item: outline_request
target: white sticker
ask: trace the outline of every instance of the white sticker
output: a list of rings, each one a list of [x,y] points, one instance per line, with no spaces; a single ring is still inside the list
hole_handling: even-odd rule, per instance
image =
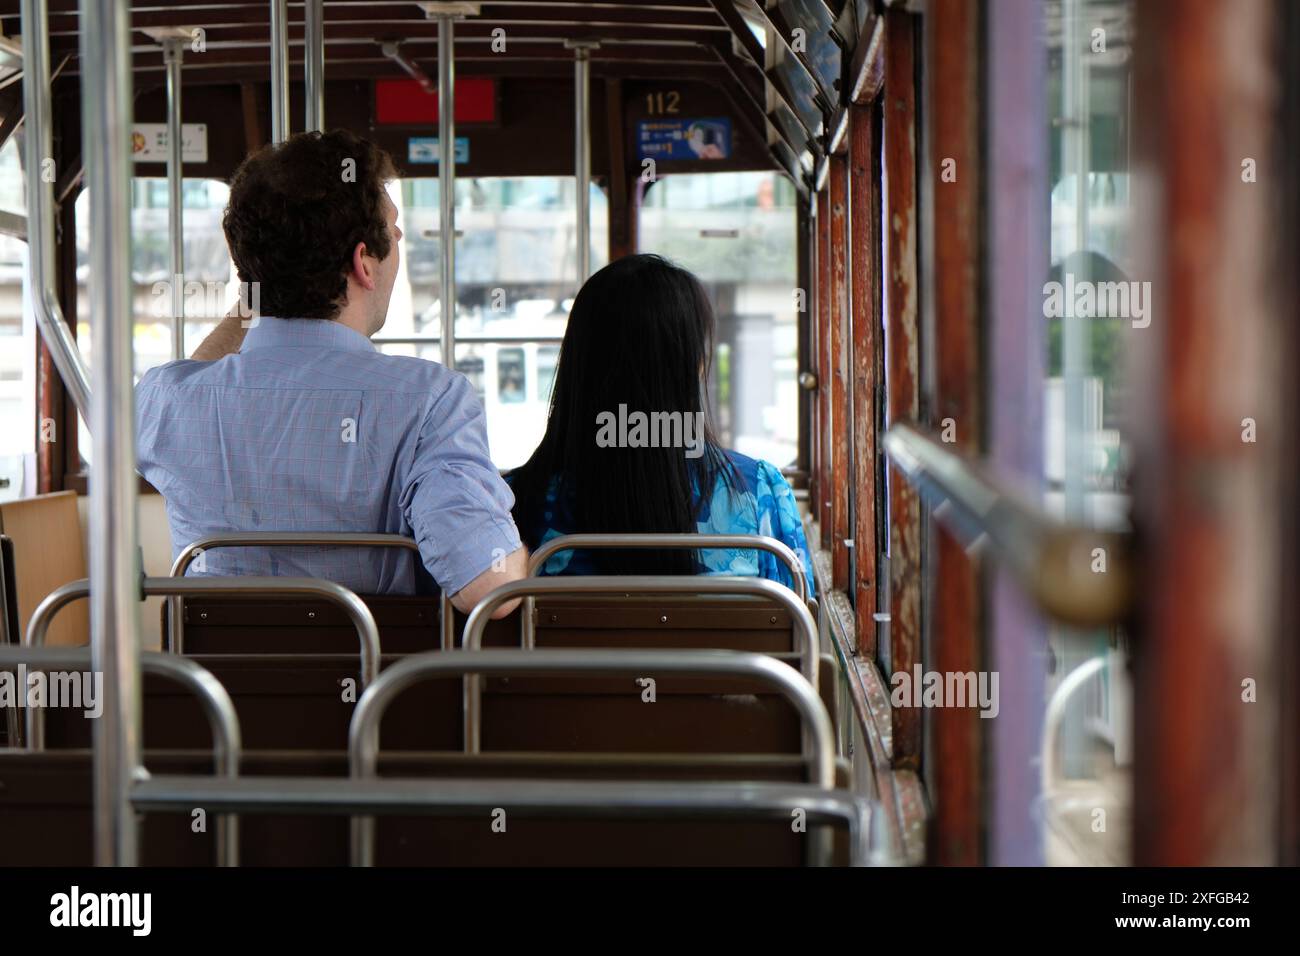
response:
[[[165,163],[167,159],[167,124],[133,124],[132,142],[133,158],[136,162],[150,162]],[[206,163],[208,159],[207,125],[184,123],[182,127],[182,163]]]

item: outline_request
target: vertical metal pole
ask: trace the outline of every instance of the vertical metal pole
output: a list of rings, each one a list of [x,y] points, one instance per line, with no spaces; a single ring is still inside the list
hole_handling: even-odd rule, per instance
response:
[[[453,17],[439,16],[438,50],[439,62],[439,158],[441,270],[441,362],[448,368],[455,369],[455,321],[456,299],[455,270],[455,134],[454,111],[454,34]]]
[[[590,45],[575,45],[574,100],[575,128],[575,179],[576,197],[577,287],[581,287],[590,274],[590,127]]]
[[[169,200],[169,268],[172,285],[172,328],[173,360],[186,358],[185,345],[183,194],[183,136],[181,92],[183,49],[179,40],[164,41],[163,48],[166,78],[168,121],[168,163],[167,167]]]
[[[305,0],[304,8],[305,22],[305,43],[304,60],[306,93],[305,102],[305,130],[310,131],[324,131],[324,27],[323,0]]]
[[[89,375],[68,322],[64,318],[54,287],[53,153],[50,128],[51,86],[48,53],[48,0],[23,0],[21,10],[24,114],[26,118],[24,153],[29,250],[30,297],[38,326],[68,393],[83,416],[89,419],[91,396]]]
[[[80,32],[83,138],[90,203],[90,310],[94,345],[92,360],[96,387],[91,410],[95,471],[90,494],[90,598],[92,669],[102,676],[106,701],[101,719],[94,722],[95,861],[99,865],[135,865],[137,858],[136,819],[130,802],[132,783],[140,768],[140,578],[137,519],[132,344],[130,213],[132,96],[129,6],[117,0],[80,0]]]
[[[1075,173],[1074,260],[1077,266],[1063,268],[1062,283],[1068,282],[1066,273],[1072,272],[1075,285],[1090,281],[1087,256],[1089,231],[1088,213],[1090,152],[1090,110],[1088,58],[1084,49],[1087,33],[1084,21],[1086,0],[1065,0],[1062,9],[1063,24],[1062,89],[1062,157],[1064,171]],[[1076,315],[1073,297],[1067,290],[1062,326],[1062,358],[1064,429],[1064,494],[1065,516],[1069,521],[1086,522],[1088,510],[1085,494],[1085,476],[1092,467],[1089,441],[1093,435],[1084,429],[1087,419],[1084,390],[1088,359],[1087,319]]]
[[[288,62],[287,0],[271,0],[270,36],[271,46],[270,54],[271,74],[271,139],[273,143],[283,142],[289,135]]]

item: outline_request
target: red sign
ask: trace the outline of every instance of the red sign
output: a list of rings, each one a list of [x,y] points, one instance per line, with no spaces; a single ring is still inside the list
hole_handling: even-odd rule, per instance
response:
[[[382,79],[375,81],[375,117],[377,125],[423,125],[436,124],[439,118],[437,92],[427,93],[415,79]],[[491,78],[457,78],[455,86],[455,122],[460,123],[492,123],[496,121],[496,81]]]

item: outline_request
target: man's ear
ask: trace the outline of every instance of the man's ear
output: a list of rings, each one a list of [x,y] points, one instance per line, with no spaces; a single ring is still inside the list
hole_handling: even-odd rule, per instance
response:
[[[352,259],[352,278],[361,286],[370,291],[375,290],[375,279],[373,269],[365,242],[359,242],[354,249]]]

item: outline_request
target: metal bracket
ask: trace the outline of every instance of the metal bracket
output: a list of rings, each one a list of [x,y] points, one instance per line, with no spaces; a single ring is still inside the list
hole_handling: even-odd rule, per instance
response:
[[[435,19],[443,17],[463,17],[480,16],[481,2],[458,2],[458,0],[426,0],[417,4],[424,12],[427,19]]]

